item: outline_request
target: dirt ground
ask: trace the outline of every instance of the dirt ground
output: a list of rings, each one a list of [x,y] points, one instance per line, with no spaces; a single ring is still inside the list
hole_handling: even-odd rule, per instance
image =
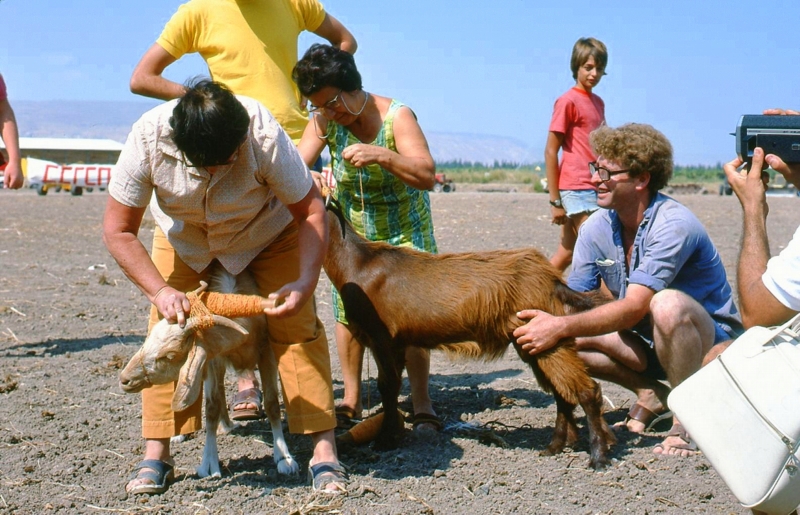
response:
[[[538,456],[550,439],[556,406],[512,352],[494,363],[449,361],[440,354],[433,355],[431,391],[437,410],[447,423],[444,432],[420,438],[409,430],[399,450],[377,454],[365,447],[340,452],[352,475],[351,493],[333,498],[311,493],[305,473],[310,454],[310,438],[292,435],[288,442],[303,471],[299,477],[278,477],[271,456],[271,434],[266,422],[251,422],[220,438],[223,478],[201,480],[193,473],[201,458],[203,438],[195,438],[173,446],[178,480],[164,495],[124,498],[123,486],[142,453],[139,395],[125,395],[118,386],[118,371],[143,341],[149,304],[114,263],[101,243],[101,218],[107,194],[96,192],[75,198],[63,193],[39,197],[32,191],[0,191],[0,512],[22,514],[63,513],[373,513],[377,514],[614,513],[745,513],[703,456],[685,459],[657,457],[650,451],[663,434],[635,435],[622,433],[612,451],[613,465],[601,473],[589,469],[585,444],[556,457]],[[556,243],[558,230],[549,224],[547,198],[541,194],[468,192],[461,188],[455,193],[432,195],[437,238],[442,252],[533,246],[550,253]],[[679,197],[707,226],[733,280],[742,218],[736,197],[689,195]],[[771,198],[770,239],[776,253],[800,223],[800,198]],[[605,417],[611,423],[622,419],[634,396],[617,386],[602,383],[609,405]],[[317,291],[321,314],[333,343],[329,287],[324,276]],[[376,404],[375,365],[370,363],[369,397]],[[341,395],[341,374],[333,357],[336,395]],[[148,242],[153,223],[147,219],[141,237]],[[411,402],[404,397],[402,406],[409,411]]]

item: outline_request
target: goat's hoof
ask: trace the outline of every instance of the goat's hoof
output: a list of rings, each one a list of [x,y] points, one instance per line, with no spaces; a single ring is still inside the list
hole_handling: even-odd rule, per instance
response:
[[[552,457],[563,452],[564,445],[551,444],[539,453],[540,456]]]
[[[196,471],[199,478],[212,478],[216,479],[221,478],[221,472],[219,471],[214,472],[202,471],[198,468]]]
[[[607,467],[611,465],[611,461],[605,456],[601,456],[596,458],[592,457],[589,462],[589,466],[596,471],[602,471]]]
[[[196,468],[197,477],[204,478],[209,478],[207,477],[216,478],[221,478],[221,470],[219,466],[213,467],[203,464]]]
[[[276,466],[279,473],[283,475],[297,475],[300,469],[299,464],[290,456],[286,457],[282,457],[276,461]]]

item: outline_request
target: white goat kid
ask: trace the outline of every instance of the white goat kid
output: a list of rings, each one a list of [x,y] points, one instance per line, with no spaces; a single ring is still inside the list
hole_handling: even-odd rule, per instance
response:
[[[257,316],[233,320],[214,314],[214,326],[200,330],[195,319],[189,318],[184,328],[161,319],[153,328],[140,349],[132,358],[120,374],[120,385],[125,392],[135,393],[151,385],[178,382],[172,401],[172,409],[177,412],[185,410],[195,402],[204,383],[206,436],[203,459],[196,473],[201,477],[221,477],[217,441],[217,431],[221,422],[225,433],[234,427],[228,415],[224,382],[226,368],[229,364],[238,375],[253,369],[257,364],[260,374],[265,409],[272,429],[274,443],[273,456],[279,474],[297,474],[299,466],[290,453],[282,429],[277,383],[277,363],[267,339],[266,316]],[[258,294],[254,280],[247,271],[235,277],[218,265],[212,273],[210,290],[222,293]]]

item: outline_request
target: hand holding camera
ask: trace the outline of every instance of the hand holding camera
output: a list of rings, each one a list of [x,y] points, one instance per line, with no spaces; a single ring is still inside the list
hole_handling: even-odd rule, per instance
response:
[[[736,128],[736,148],[738,157],[724,166],[724,170],[731,187],[747,212],[749,207],[767,215],[766,192],[769,175],[762,170],[769,166],[785,177],[787,181],[800,188],[800,116],[800,112],[792,110],[768,109],[761,115],[742,115]]]

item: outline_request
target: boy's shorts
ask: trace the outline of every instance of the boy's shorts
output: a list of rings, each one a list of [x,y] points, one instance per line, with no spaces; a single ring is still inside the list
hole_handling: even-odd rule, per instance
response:
[[[566,212],[567,216],[572,216],[583,213],[592,213],[598,209],[597,200],[597,192],[594,190],[560,190],[560,197],[563,205]]]

